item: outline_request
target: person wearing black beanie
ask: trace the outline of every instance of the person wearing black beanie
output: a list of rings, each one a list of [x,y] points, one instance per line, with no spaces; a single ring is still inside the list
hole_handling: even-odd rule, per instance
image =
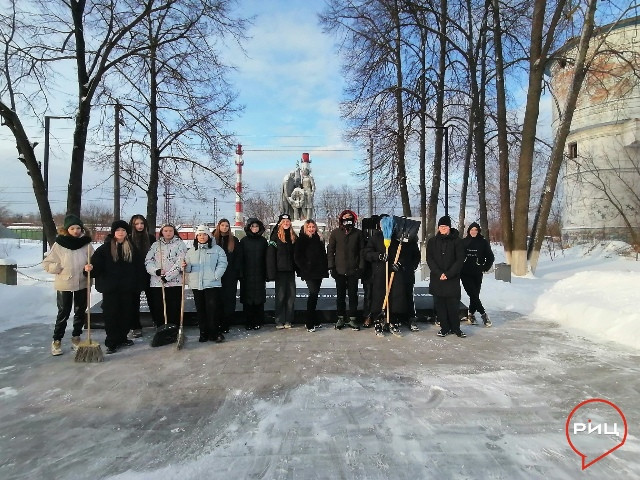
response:
[[[68,320],[73,307],[73,329],[71,342],[73,351],[77,349],[84,324],[87,307],[87,282],[83,272],[87,271],[90,256],[93,252],[90,238],[87,234],[80,218],[74,215],[66,215],[63,226],[58,228],[58,235],[42,263],[44,270],[55,275],[54,286],[56,293],[58,311],[54,328],[51,352],[52,356],[58,356],[63,354],[61,342],[64,336]]]
[[[438,222],[438,233],[429,239],[427,246],[427,261],[430,271],[429,293],[433,296],[435,312],[441,328],[436,334],[443,337],[453,333],[462,338],[466,336],[460,329],[459,306],[461,296],[460,277],[465,257],[463,244],[456,229],[451,228],[451,219],[447,216],[442,216]]]

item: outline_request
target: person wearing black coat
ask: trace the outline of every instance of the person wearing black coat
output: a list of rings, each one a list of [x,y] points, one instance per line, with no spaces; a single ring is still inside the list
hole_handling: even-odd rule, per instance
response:
[[[414,272],[416,265],[416,260],[419,264],[419,252],[416,241],[401,243],[393,237],[387,254],[384,244],[384,239],[382,231],[375,231],[364,249],[363,254],[366,261],[372,263],[372,275],[373,279],[371,316],[375,321],[375,328],[377,333],[391,329],[398,333],[400,324],[408,322],[413,310],[413,294]],[[386,319],[382,318],[382,309],[386,293],[386,278],[388,270],[390,279],[393,272],[393,278],[387,306],[391,325],[386,325]],[[397,263],[396,257],[399,246],[402,245]]]
[[[465,259],[461,274],[462,285],[470,299],[467,320],[472,325],[476,325],[475,312],[480,313],[485,326],[489,328],[492,324],[480,299],[480,293],[483,277],[483,273],[488,271],[493,264],[495,257],[489,243],[481,233],[481,228],[478,223],[474,222],[469,225],[467,232],[467,236],[463,239],[463,243],[465,250]]]
[[[114,221],[111,227],[111,233],[100,247],[96,250],[91,259],[91,276],[95,278],[96,290],[103,295],[102,306],[106,335],[105,344],[108,354],[115,353],[119,347],[133,345],[133,341],[127,339],[133,314],[134,296],[139,293],[139,282],[144,269],[143,259],[129,238],[129,225],[125,220]]]
[[[266,258],[268,243],[264,236],[265,228],[263,222],[256,218],[249,218],[244,229],[246,234],[240,241],[243,253],[242,274],[240,282],[240,298],[245,316],[245,326],[247,330],[254,329],[260,329],[264,321],[264,305],[266,301]]]
[[[152,244],[156,241],[156,237],[149,232],[147,219],[141,214],[136,214],[131,217],[129,224],[130,232],[130,239],[144,260]],[[155,303],[151,301],[150,280],[150,276],[145,270],[139,279],[138,288],[138,295],[135,296],[133,302],[133,317],[131,323],[131,334],[133,338],[140,338],[142,335],[142,326],[140,320],[140,310],[141,292],[145,291],[145,295],[149,309],[153,318],[160,316],[152,312]]]
[[[224,218],[219,220],[214,232],[213,236],[215,243],[223,249],[227,256],[227,268],[222,278],[222,299],[223,313],[221,325],[223,333],[228,333],[236,310],[236,302],[238,287],[238,282],[242,275],[243,253],[239,240],[230,232],[230,221]]]
[[[358,281],[362,274],[365,262],[362,253],[364,242],[362,231],[356,228],[357,216],[352,210],[344,210],[338,217],[339,227],[333,230],[330,235],[327,252],[329,270],[336,283],[336,299],[337,321],[334,327],[339,330],[346,325],[350,326],[353,330],[359,330],[356,317],[358,302]],[[347,294],[349,299],[349,306],[347,311],[346,300]],[[345,314],[349,319],[347,323],[345,320]]]
[[[301,228],[299,237],[294,245],[294,258],[300,278],[306,282],[308,289],[308,293],[306,319],[306,327],[309,332],[314,332],[316,328],[320,328],[320,323],[317,317],[316,310],[320,288],[323,278],[328,278],[328,265],[326,252],[324,242],[320,237],[317,231],[317,225],[314,220],[308,219]]]
[[[461,294],[460,275],[464,261],[464,246],[456,229],[451,228],[451,219],[447,216],[442,216],[438,222],[438,233],[429,239],[427,246],[427,262],[430,269],[430,277],[429,292],[433,296],[436,315],[441,328],[436,335],[443,337],[454,332],[459,337],[467,336],[460,330],[460,319],[458,313]]]
[[[296,293],[295,275],[296,271],[294,256],[294,247],[297,237],[291,225],[291,220],[289,214],[281,214],[271,234],[267,255],[267,281],[275,281],[275,320],[277,329],[291,328],[294,320],[294,305]]]
[[[362,327],[369,328],[374,324],[371,314],[373,279],[373,270],[372,263],[365,257],[363,249],[364,263],[364,267],[361,279],[361,281],[363,288],[363,315],[364,319]],[[380,218],[377,214],[371,217],[362,219],[362,227],[364,247],[362,248],[366,249],[369,241],[374,233],[375,232],[380,229]]]

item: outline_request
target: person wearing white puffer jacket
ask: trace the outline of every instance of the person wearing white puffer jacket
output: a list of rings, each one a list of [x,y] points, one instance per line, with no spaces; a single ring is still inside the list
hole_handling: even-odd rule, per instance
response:
[[[199,342],[205,342],[209,340],[219,343],[225,340],[221,328],[222,315],[221,302],[221,279],[226,270],[228,264],[226,254],[221,247],[213,243],[211,235],[205,224],[197,225],[193,246],[188,250],[182,266],[187,273],[187,282],[193,292],[200,333]]]
[[[166,306],[167,323],[179,324],[181,306],[182,286],[182,265],[187,249],[186,245],[177,233],[177,229],[172,224],[164,224],[160,230],[160,236],[157,242],[153,243],[145,258],[145,267],[150,276],[151,301],[155,304],[151,310],[154,326],[159,327],[165,323],[164,312]]]

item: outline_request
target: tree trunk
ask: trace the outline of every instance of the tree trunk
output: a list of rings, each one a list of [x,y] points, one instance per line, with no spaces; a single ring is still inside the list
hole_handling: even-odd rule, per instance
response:
[[[598,0],[590,0],[588,4],[575,63],[571,86],[569,90],[563,111],[559,112],[560,123],[555,137],[551,155],[551,161],[546,176],[537,217],[531,239],[532,249],[530,259],[531,269],[534,273],[537,266],[540,251],[546,232],[548,221],[560,171],[564,158],[564,151],[567,138],[570,132],[572,120],[580,91],[588,69],[585,65],[586,58],[594,28],[594,17]]]
[[[82,193],[84,158],[91,106],[92,95],[89,94],[89,78],[85,59],[86,53],[83,20],[85,0],[78,0],[69,3],[74,26],[75,49],[78,87],[78,109],[75,119],[75,126],[73,138],[73,145],[67,195],[67,214],[72,214],[80,216],[82,203]]]
[[[406,147],[403,99],[403,77],[402,66],[401,43],[401,31],[400,20],[398,14],[398,6],[396,1],[393,13],[396,36],[394,40],[394,50],[396,70],[396,86],[395,90],[396,112],[397,117],[396,121],[397,125],[396,141],[397,155],[397,180],[399,185],[403,215],[407,216],[411,216],[411,212],[407,181],[407,176],[405,158]]]
[[[35,156],[34,149],[19,118],[12,108],[0,101],[0,117],[2,117],[4,123],[12,132],[16,141],[16,146],[20,160],[23,162],[31,179],[34,193],[38,207],[44,232],[47,239],[47,243],[51,246],[54,242],[56,237],[56,228],[45,188],[41,170]]]
[[[149,22],[150,44],[150,49],[149,53],[150,59],[150,96],[149,100],[150,116],[150,173],[147,194],[147,220],[150,232],[154,235],[157,223],[159,171],[160,173],[160,154],[158,146],[158,120],[157,97],[158,93],[157,78],[156,53],[156,46],[152,37],[151,21]]]
[[[504,65],[502,44],[501,39],[502,35],[499,0],[493,0],[493,13],[495,62],[496,74],[496,95],[497,135],[499,170],[500,220],[503,246],[507,263],[511,264],[511,254],[513,242],[512,231],[509,172],[509,163],[506,96],[504,78]]]

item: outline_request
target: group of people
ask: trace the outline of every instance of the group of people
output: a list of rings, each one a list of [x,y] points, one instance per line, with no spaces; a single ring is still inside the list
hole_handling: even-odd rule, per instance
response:
[[[67,214],[52,247],[43,261],[44,270],[55,275],[58,309],[51,348],[52,356],[63,354],[61,343],[72,308],[74,313],[71,346],[77,349],[84,324],[92,278],[98,292],[102,293],[102,306],[106,337],[104,342],[108,354],[135,343],[128,337],[141,338],[140,308],[141,292],[145,293],[154,325],[178,324],[183,313],[184,287],[187,283],[193,292],[201,342],[224,342],[235,313],[238,281],[247,330],[260,329],[264,321],[267,282],[275,281],[275,321],[277,329],[292,328],[297,275],[306,283],[308,290],[305,318],[306,329],[311,333],[321,326],[317,305],[322,281],[330,276],[335,279],[337,320],[334,328],[360,330],[358,318],[358,284],[362,283],[364,290],[364,328],[373,327],[379,335],[388,330],[397,332],[404,323],[413,331],[417,330],[413,290],[420,254],[417,242],[383,238],[379,222],[385,215],[365,219],[362,230],[357,228],[357,214],[345,209],[338,217],[339,226],[330,232],[326,248],[315,221],[308,218],[297,233],[293,229],[290,214],[281,214],[267,241],[263,221],[251,217],[244,228],[245,236],[240,240],[233,234],[228,219],[220,219],[212,233],[206,225],[197,225],[193,243],[188,247],[172,224],[161,225],[158,238],[151,234],[144,216],[135,214],[128,223],[122,219],[114,221],[104,243],[94,250],[81,218]],[[458,311],[462,283],[470,298],[468,321],[475,324],[475,311],[480,314],[486,327],[491,323],[479,297],[483,274],[495,261],[490,246],[480,233],[479,225],[472,222],[463,241],[449,218],[443,216],[438,223],[438,232],[427,244],[427,262],[431,271],[429,289],[433,296],[440,337],[453,333],[463,338]]]

